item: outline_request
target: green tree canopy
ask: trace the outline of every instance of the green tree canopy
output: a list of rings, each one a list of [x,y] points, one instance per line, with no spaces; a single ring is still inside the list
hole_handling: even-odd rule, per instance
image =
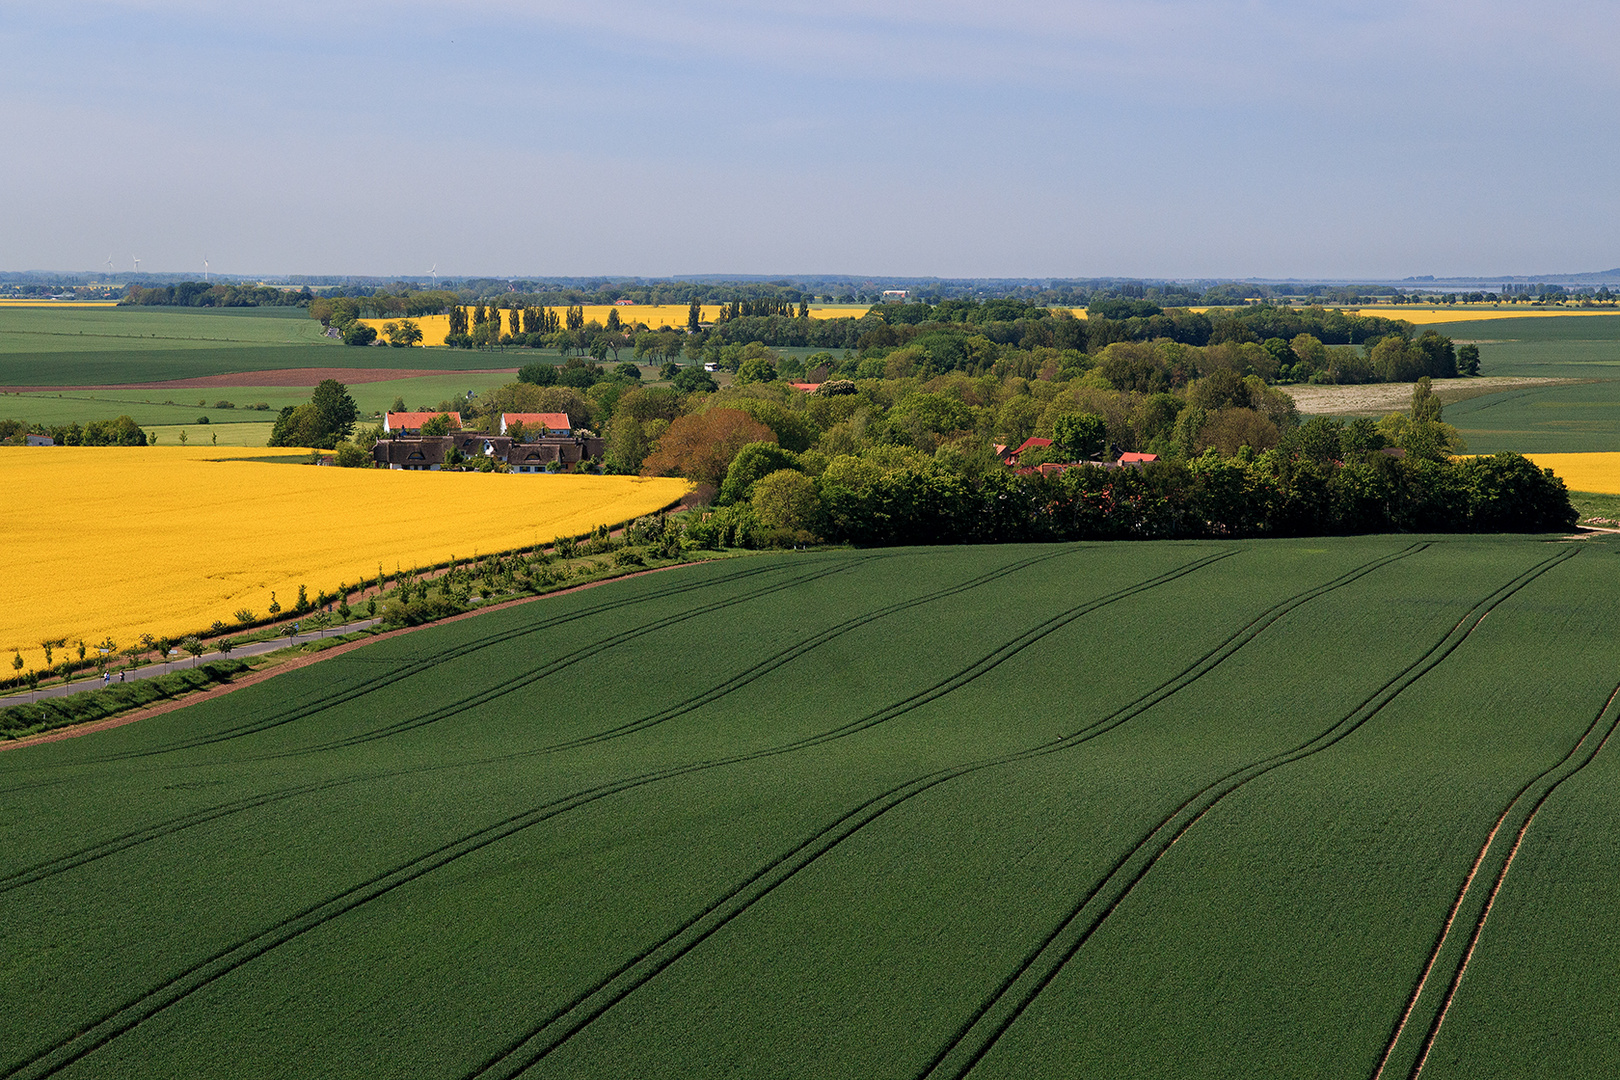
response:
[[[765,476],[783,470],[797,470],[799,466],[797,455],[775,443],[762,441],[749,444],[743,447],[732,461],[720,490],[719,501],[723,503],[743,502],[751,497],[753,485]]]

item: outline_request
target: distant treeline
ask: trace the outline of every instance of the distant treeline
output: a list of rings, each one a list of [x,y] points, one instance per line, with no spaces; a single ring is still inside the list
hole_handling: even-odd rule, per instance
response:
[[[276,287],[239,284],[224,284],[193,281],[148,288],[134,285],[128,286],[119,305],[148,306],[214,307],[224,308],[269,306],[292,307],[306,306],[315,298],[309,289],[291,291]]]
[[[78,446],[144,446],[148,444],[147,435],[130,416],[125,415],[109,420],[92,421],[82,426],[78,423],[50,425],[0,418],[0,445],[24,445],[29,434],[51,436],[57,445]]]
[[[751,546],[791,539],[773,534],[786,526],[833,540],[873,546],[953,543],[1338,535],[1389,532],[1539,532],[1572,528],[1577,519],[1562,481],[1517,454],[1440,461],[1367,452],[1344,460],[1278,452],[1227,457],[1213,450],[1188,461],[1160,461],[1141,468],[1075,467],[1054,475],[965,467],[949,461],[879,454],[834,459],[817,477],[787,484],[778,472],[755,483],[755,499],[716,511],[701,539],[713,544]],[[798,495],[792,518],[784,520],[777,508],[782,490]]]

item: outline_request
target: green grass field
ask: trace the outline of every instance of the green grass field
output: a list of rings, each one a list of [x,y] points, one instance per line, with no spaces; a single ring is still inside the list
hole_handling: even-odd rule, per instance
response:
[[[141,425],[195,425],[199,416],[207,415],[211,424],[244,423],[273,417],[284,406],[309,402],[312,393],[308,388],[278,386],[245,387],[42,391],[0,395],[0,417],[13,417],[45,424],[81,422],[128,414]],[[516,377],[508,373],[471,372],[453,375],[440,375],[348,384],[349,393],[359,407],[362,421],[388,409],[397,397],[403,397],[409,407],[434,406],[446,399],[462,397],[469,389],[479,392],[511,382]],[[258,412],[249,408],[258,402],[270,405],[270,412]],[[230,401],[235,408],[222,409],[216,406],[219,401]]]
[[[1460,428],[1472,453],[1519,452],[1583,452],[1620,450],[1620,316],[1574,316],[1565,318],[1535,318],[1442,324],[1434,328],[1457,341],[1480,341],[1483,374],[1591,380],[1580,384],[1529,388],[1474,398],[1447,407],[1445,419]]]
[[[225,374],[299,368],[409,368],[462,371],[517,365],[516,354],[444,349],[352,348],[322,336],[321,326],[300,309],[114,308],[0,308],[0,386],[94,386],[186,379]]]
[[[0,754],[0,1076],[729,1077],[1374,1076],[1428,1076],[1611,1075],[1620,1065],[1609,921],[1620,851],[1608,838],[1620,791],[1614,746],[1616,544],[1500,537],[1367,539],[910,549],[777,555],[682,568],[407,634],[158,719]]]

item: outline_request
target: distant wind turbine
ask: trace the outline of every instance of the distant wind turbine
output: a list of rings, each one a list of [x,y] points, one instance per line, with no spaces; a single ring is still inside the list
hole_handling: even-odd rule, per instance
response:
[[[134,266],[134,270],[137,274],[139,272],[140,260],[138,257],[133,257],[132,255]]]
[[[109,271],[109,275],[113,275],[115,273],[114,266],[114,256],[110,253],[106,264]]]
[[[430,270],[430,275],[433,279],[433,283],[436,288],[436,261]]]
[[[209,281],[209,260],[205,255],[204,259],[205,271],[205,283]]]

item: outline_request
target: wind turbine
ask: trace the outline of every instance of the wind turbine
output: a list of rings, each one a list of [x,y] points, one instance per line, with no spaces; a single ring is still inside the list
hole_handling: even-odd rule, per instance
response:
[[[433,280],[433,284],[436,290],[436,261],[430,270],[430,275]]]
[[[204,259],[205,271],[205,283],[209,281],[209,260],[205,255]]]
[[[134,272],[138,274],[139,270],[140,262],[140,258],[132,256],[134,265]]]
[[[106,262],[109,272],[109,276],[115,275],[114,264],[114,258],[112,254],[109,254],[109,258]]]

